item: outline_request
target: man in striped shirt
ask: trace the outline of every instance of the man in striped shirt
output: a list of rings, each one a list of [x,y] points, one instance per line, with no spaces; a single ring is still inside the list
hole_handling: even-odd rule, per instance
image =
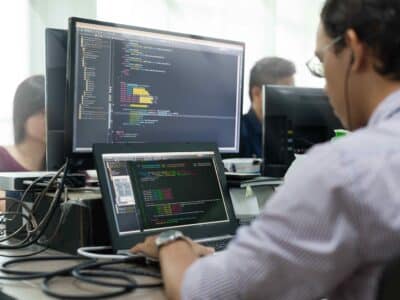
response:
[[[155,244],[155,236],[132,248],[132,252],[142,252],[159,257],[167,295],[171,299],[303,299],[375,299],[378,280],[383,266],[400,252],[400,0],[326,0],[321,13],[321,20],[317,35],[316,59],[307,63],[313,74],[326,78],[326,91],[335,112],[345,126],[353,132],[342,139],[313,147],[306,156],[300,167],[295,170],[269,201],[258,218],[250,226],[239,229],[236,237],[222,254],[199,257],[213,251],[198,245],[187,239],[177,239],[158,248]]]

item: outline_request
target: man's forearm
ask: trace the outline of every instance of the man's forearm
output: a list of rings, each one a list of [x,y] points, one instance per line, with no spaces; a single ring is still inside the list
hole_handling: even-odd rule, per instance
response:
[[[164,246],[160,250],[160,262],[164,283],[165,290],[168,298],[169,299],[177,300],[180,299],[180,292],[183,280],[184,274],[188,267],[198,258],[192,247],[188,242],[183,240],[180,240]]]

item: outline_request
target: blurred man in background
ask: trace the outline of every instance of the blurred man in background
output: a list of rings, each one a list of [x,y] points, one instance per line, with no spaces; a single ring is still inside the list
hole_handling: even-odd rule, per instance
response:
[[[251,107],[248,113],[244,115],[242,119],[241,130],[240,157],[262,157],[262,132],[263,108],[262,86],[266,84],[294,86],[294,77],[296,70],[295,66],[291,61],[278,57],[265,57],[256,62],[256,63],[252,68],[250,73],[249,92]]]

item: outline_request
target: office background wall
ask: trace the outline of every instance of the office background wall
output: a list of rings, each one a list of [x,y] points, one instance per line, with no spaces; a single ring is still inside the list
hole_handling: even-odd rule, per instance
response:
[[[242,41],[246,43],[244,100],[243,111],[247,112],[250,105],[247,88],[249,71],[254,62],[263,56],[278,55],[294,61],[297,68],[296,85],[323,87],[323,81],[312,77],[305,68],[305,62],[313,53],[316,28],[319,20],[319,12],[324,0],[164,0],[12,0],[1,4],[0,17],[1,34],[3,41],[0,51],[0,60],[3,70],[0,74],[2,86],[2,110],[0,110],[0,144],[11,144],[13,140],[12,127],[12,102],[14,93],[18,83],[28,76],[34,74],[44,73],[44,31],[45,27],[67,28],[67,20],[71,15],[133,25]]]

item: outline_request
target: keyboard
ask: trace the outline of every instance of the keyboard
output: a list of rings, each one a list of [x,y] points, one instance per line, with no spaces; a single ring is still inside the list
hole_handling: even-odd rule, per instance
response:
[[[231,236],[223,236],[225,237],[220,237],[207,239],[201,240],[195,240],[202,245],[209,247],[213,247],[215,250],[216,251],[221,251],[225,249],[230,241],[231,241],[233,237]]]

